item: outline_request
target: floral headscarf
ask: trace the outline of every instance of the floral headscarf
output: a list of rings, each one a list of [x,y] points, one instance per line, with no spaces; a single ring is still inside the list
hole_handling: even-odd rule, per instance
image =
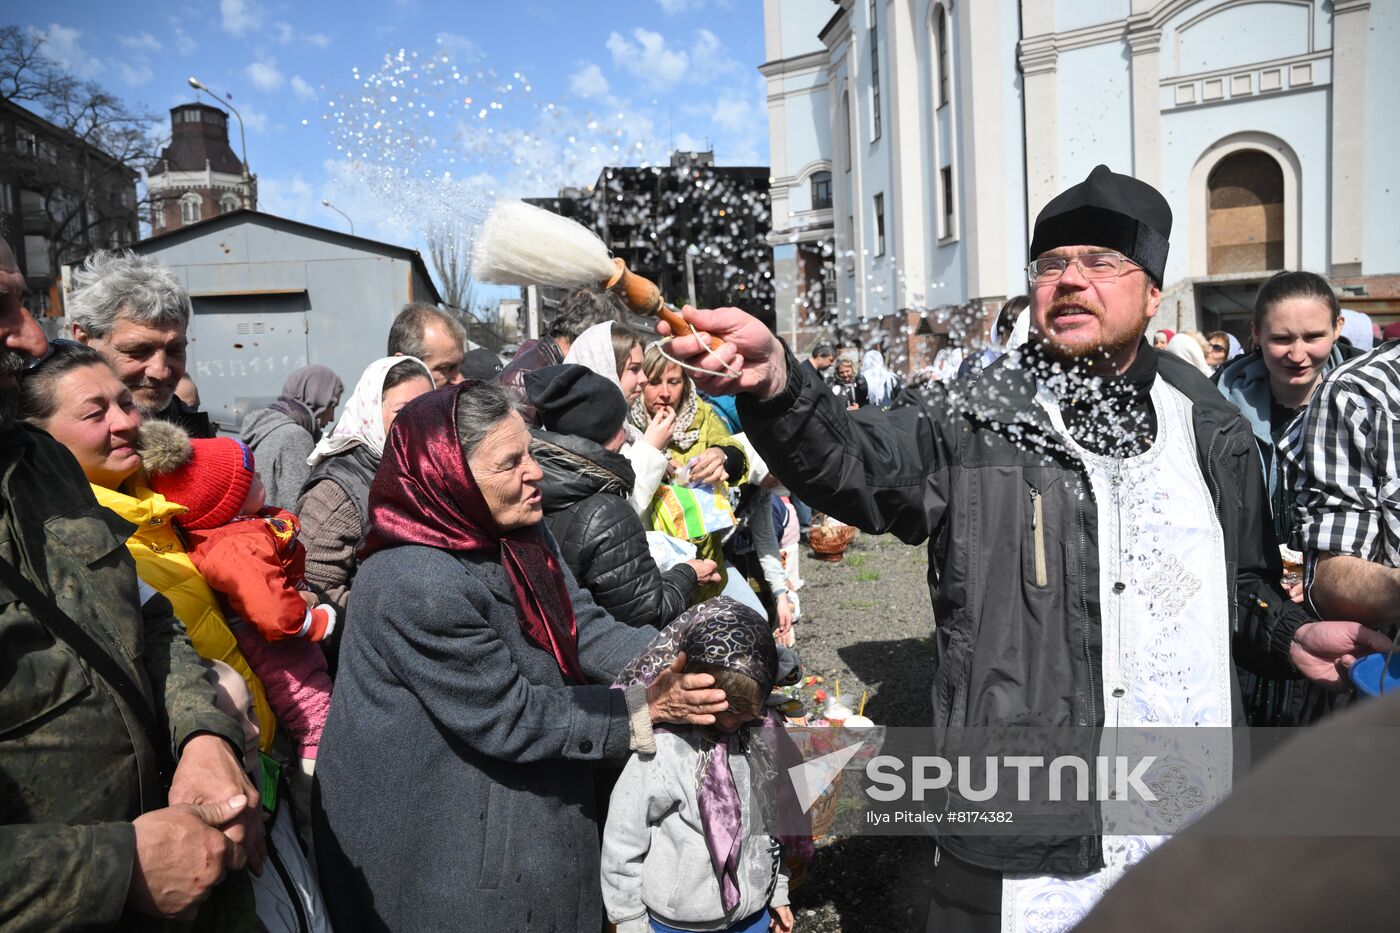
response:
[[[306,462],[313,467],[322,461],[359,445],[365,445],[377,459],[382,457],[386,436],[382,408],[384,385],[389,371],[395,366],[406,361],[419,364],[423,371],[423,376],[433,385],[431,373],[423,363],[415,357],[403,356],[392,356],[376,360],[365,369],[342,413],[331,432],[319,441]]]

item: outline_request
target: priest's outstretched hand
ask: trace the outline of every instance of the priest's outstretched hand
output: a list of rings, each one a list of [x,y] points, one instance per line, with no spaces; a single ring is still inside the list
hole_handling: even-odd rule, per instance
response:
[[[676,359],[702,372],[686,371],[702,390],[713,395],[751,394],[761,399],[770,398],[785,387],[787,379],[786,355],[781,343],[761,322],[737,308],[699,309],[686,305],[681,314],[696,331],[695,335],[676,337],[666,347],[666,352]],[[724,345],[710,352],[710,335],[722,340]],[[664,321],[656,326],[659,333],[670,336],[671,328]]]
[[[1337,621],[1322,621],[1302,624],[1297,630],[1290,648],[1290,659],[1299,672],[1309,679],[1333,691],[1343,691],[1348,686],[1347,673],[1359,656],[1390,649],[1391,641],[1380,633],[1357,622]]]

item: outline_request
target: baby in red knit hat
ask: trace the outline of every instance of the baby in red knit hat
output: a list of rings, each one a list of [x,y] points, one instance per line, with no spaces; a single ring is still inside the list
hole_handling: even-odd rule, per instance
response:
[[[328,709],[332,685],[323,653],[316,644],[333,632],[337,619],[334,607],[319,602],[307,587],[304,575],[305,548],[297,539],[300,524],[294,515],[281,509],[264,508],[265,489],[255,471],[252,453],[241,441],[227,437],[192,440],[180,427],[150,420],[141,426],[139,450],[152,490],[188,510],[173,520],[182,529],[191,561],[230,609],[229,619],[241,651],[264,686],[270,706],[297,745],[304,772],[310,773]]]

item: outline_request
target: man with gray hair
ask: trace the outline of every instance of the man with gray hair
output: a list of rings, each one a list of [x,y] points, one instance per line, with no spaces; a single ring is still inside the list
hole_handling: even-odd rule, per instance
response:
[[[390,330],[386,355],[415,357],[423,362],[432,374],[435,389],[463,381],[461,366],[465,352],[466,331],[461,322],[451,314],[432,305],[416,302],[405,305],[396,316]]]
[[[91,255],[73,274],[73,291],[69,301],[68,316],[74,339],[99,351],[131,393],[143,416],[175,422],[196,437],[212,437],[216,433],[207,416],[192,410],[175,396],[175,388],[185,373],[190,303],[187,291],[174,273],[155,260],[126,251],[100,251]]]

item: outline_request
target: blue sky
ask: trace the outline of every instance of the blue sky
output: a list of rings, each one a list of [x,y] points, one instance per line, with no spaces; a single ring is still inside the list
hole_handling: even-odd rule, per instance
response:
[[[720,165],[766,165],[768,149],[764,84],[756,69],[763,59],[761,0],[389,0],[330,3],[281,0],[207,0],[175,4],[23,1],[9,4],[3,20],[45,33],[50,56],[78,75],[97,80],[122,98],[158,113],[168,134],[168,107],[191,100],[190,74],[231,98],[246,122],[248,161],[259,177],[261,209],[324,226],[343,228],[344,220],[321,205],[328,198],[354,219],[357,233],[419,247],[429,225],[469,233],[494,195],[551,195],[560,184],[588,184],[603,165],[664,161],[669,148],[714,148]]]

